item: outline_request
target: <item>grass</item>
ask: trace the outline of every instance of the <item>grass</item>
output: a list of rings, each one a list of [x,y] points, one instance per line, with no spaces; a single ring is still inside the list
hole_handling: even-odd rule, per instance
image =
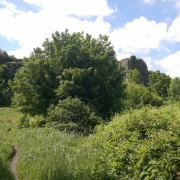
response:
[[[14,112],[14,110],[10,108],[0,108],[0,133],[1,131],[0,138],[0,179],[5,180],[7,179],[8,180],[14,179],[13,176],[10,171],[10,162],[13,152],[13,146],[9,132],[10,132],[15,122],[15,121],[18,117],[18,113]]]
[[[63,133],[51,128],[30,128],[18,129],[16,120],[19,115],[9,108],[0,108],[0,127],[3,132],[3,136],[7,141],[0,140],[4,147],[0,151],[0,156],[7,171],[12,150],[12,144],[9,136],[9,132],[15,140],[17,144],[19,152],[19,159],[17,169],[19,178],[31,180],[76,180],[101,179],[105,180],[122,179],[178,179],[180,170],[180,105],[175,105],[167,106],[160,108],[146,108],[139,110],[130,111],[122,115],[118,115],[108,124],[100,125],[97,129],[96,133],[86,137]]]

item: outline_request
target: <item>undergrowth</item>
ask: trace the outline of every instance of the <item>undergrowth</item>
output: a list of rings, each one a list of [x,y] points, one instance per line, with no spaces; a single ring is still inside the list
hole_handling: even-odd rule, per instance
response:
[[[11,132],[17,143],[19,152],[19,158],[17,170],[20,179],[59,180],[76,180],[100,179],[104,180],[129,179],[141,180],[152,179],[180,179],[180,105],[176,104],[177,105],[169,105],[159,108],[152,108],[148,107],[138,110],[129,111],[122,115],[116,115],[110,123],[102,124],[98,126],[95,133],[87,137],[64,133],[61,132],[52,128],[27,128],[17,130],[14,127]]]
[[[13,110],[10,108],[0,108],[0,180],[9,180],[14,179],[12,174],[10,170],[10,161],[12,157],[13,151],[14,150],[9,133],[13,126],[13,121],[18,118],[18,114]]]

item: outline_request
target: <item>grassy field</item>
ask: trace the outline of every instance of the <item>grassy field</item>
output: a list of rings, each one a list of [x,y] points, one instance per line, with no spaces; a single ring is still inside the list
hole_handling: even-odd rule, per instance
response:
[[[122,115],[118,115],[114,117],[113,121],[108,124],[104,124],[99,126],[96,133],[86,137],[79,136],[71,134],[66,134],[50,128],[30,128],[18,129],[16,120],[19,115],[10,108],[0,108],[0,129],[2,133],[0,140],[0,157],[2,162],[0,175],[1,179],[13,179],[9,172],[9,163],[13,149],[10,136],[16,141],[18,147],[19,157],[17,168],[18,175],[21,180],[35,180],[63,180],[104,179],[112,180],[117,179],[179,179],[180,165],[180,104],[166,106],[158,109],[146,107],[140,110],[130,111]]]
[[[14,126],[14,129],[16,125],[16,121],[14,121],[18,118],[19,114],[14,111],[13,109],[9,108],[0,108],[0,179],[5,180],[9,180],[13,179],[13,177],[10,171],[10,161],[13,153],[13,149],[12,138],[10,134],[10,130],[11,131]]]

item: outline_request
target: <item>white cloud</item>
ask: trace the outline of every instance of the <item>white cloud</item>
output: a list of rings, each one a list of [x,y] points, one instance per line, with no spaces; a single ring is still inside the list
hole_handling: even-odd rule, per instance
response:
[[[167,25],[163,23],[157,23],[154,21],[149,21],[144,17],[140,17],[139,19],[135,19],[131,22],[128,22],[124,27],[117,29],[112,32],[110,36],[113,44],[114,44],[115,50],[121,49],[126,53],[140,53],[144,54],[148,53],[152,49],[157,49],[160,45],[160,41],[166,38],[166,33]]]
[[[156,64],[160,65],[161,67],[167,71],[167,74],[174,78],[175,77],[180,77],[180,51],[177,51],[177,52],[166,57],[158,61],[156,61]]]
[[[169,41],[180,42],[180,16],[178,16],[172,23],[168,30],[168,38],[167,38]]]
[[[121,60],[125,58],[128,58],[132,55],[127,53],[126,54],[124,53],[119,53],[118,55],[117,53],[117,58],[116,56],[117,60]]]
[[[18,50],[10,53],[16,55],[17,57],[28,56],[34,47],[41,46],[42,42],[47,38],[50,38],[51,33],[55,32],[56,30],[63,31],[68,28],[70,32],[84,31],[89,33],[96,37],[100,34],[109,34],[110,24],[104,21],[103,16],[108,15],[113,12],[108,6],[106,0],[98,0],[95,4],[95,0],[75,0],[77,1],[68,0],[64,1],[60,0],[25,0],[26,2],[37,6],[41,6],[40,11],[35,13],[31,11],[27,12],[17,10],[16,6],[11,3],[7,3],[7,1],[2,2],[5,7],[0,9],[0,18],[0,22],[1,26],[0,30],[0,34],[4,36],[9,40],[14,39],[18,41],[22,48]],[[83,16],[97,16],[94,21],[88,20],[81,20],[75,17],[70,16],[68,15]],[[96,6],[93,5],[96,4]]]
[[[180,13],[180,1],[179,0],[175,3],[175,7]]]
[[[147,65],[148,69],[149,70],[153,70],[152,62],[152,58],[150,57],[145,57],[144,60]]]
[[[103,16],[111,14],[113,11],[113,10],[109,8],[106,0],[67,0],[63,1],[65,0],[24,0],[25,2],[39,6],[44,10],[49,11],[61,11],[62,14],[73,14],[79,16],[91,16],[93,15],[100,16],[98,15]]]
[[[154,0],[144,0],[145,3],[152,4],[156,1]]]

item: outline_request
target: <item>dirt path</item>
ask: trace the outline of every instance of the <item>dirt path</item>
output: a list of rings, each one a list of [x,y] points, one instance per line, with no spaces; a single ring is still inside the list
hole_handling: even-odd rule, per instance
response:
[[[14,152],[11,162],[11,170],[14,176],[15,180],[19,180],[19,179],[17,175],[16,167],[18,160],[18,151],[16,143],[12,140],[12,142],[14,146]]]

